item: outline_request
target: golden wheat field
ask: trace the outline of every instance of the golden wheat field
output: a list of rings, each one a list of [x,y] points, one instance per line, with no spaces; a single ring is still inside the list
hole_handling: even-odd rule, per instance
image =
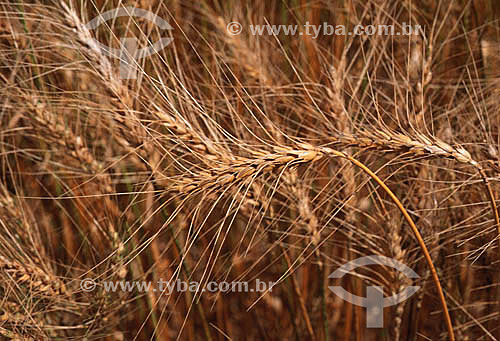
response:
[[[280,0],[228,1],[216,0],[0,0],[0,340],[14,340],[428,340],[500,340],[500,2],[496,0]]]

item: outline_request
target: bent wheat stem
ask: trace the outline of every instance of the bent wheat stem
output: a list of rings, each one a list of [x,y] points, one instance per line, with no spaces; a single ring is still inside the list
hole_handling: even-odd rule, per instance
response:
[[[391,198],[403,215],[410,226],[421,248],[432,275],[434,283],[435,283],[443,310],[443,312],[450,338],[450,340],[454,341],[455,339],[451,320],[444,295],[438,276],[429,252],[419,231],[412,219],[403,205],[396,196],[378,176],[361,162],[351,156],[341,152],[329,149],[329,154],[346,159],[361,169],[379,184],[382,188]]]
[[[499,259],[500,257],[500,220],[496,203],[495,199],[491,186],[483,169],[478,165],[478,167],[477,168],[487,189],[490,202],[494,215],[495,219],[495,223],[497,228],[497,231],[498,235],[497,235],[499,251]]]

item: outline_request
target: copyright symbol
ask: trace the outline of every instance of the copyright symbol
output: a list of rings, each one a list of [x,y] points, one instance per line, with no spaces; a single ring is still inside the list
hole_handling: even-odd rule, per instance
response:
[[[81,280],[80,287],[81,289],[86,292],[90,292],[94,290],[96,288],[96,284],[95,281],[89,278],[88,278]]]
[[[237,35],[241,33],[242,31],[242,26],[240,23],[236,22],[230,22],[227,26],[226,28],[228,33],[232,35]]]

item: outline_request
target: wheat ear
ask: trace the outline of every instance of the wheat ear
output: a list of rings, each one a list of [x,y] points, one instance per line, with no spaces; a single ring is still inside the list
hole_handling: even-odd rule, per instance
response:
[[[430,254],[418,229],[407,211],[397,197],[377,175],[362,163],[344,152],[338,151],[328,147],[316,148],[311,145],[305,144],[300,144],[301,150],[284,148],[278,153],[268,155],[256,160],[249,160],[234,167],[218,169],[213,170],[209,173],[205,172],[201,173],[199,177],[194,179],[190,183],[178,186],[177,189],[181,192],[187,194],[193,194],[198,192],[211,190],[215,191],[220,190],[225,187],[234,185],[262,174],[278,170],[288,166],[302,164],[317,161],[325,157],[336,157],[347,160],[359,168],[378,183],[396,205],[403,215],[412,230],[423,253],[433,278],[433,280],[439,295],[447,327],[451,340],[454,341],[453,327],[442,288]]]

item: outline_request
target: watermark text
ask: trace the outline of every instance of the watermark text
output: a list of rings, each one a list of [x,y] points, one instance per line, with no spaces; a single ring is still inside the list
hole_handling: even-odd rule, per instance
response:
[[[119,291],[126,292],[160,292],[169,295],[175,292],[193,292],[191,293],[206,292],[211,293],[220,292],[224,293],[229,292],[262,292],[271,291],[275,282],[268,282],[257,279],[252,283],[241,281],[226,282],[226,281],[219,282],[211,281],[204,284],[194,281],[184,281],[179,279],[171,281],[161,279],[156,282],[144,281],[105,281],[97,283],[94,279],[87,278],[80,281],[80,287],[83,291],[88,292],[94,291],[96,288],[101,287],[107,292],[115,292]]]
[[[352,35],[356,36],[367,35],[414,35],[419,34],[422,30],[421,25],[410,25],[403,22],[398,29],[392,24],[385,25],[381,24],[375,25],[366,25],[358,24],[352,27],[352,29],[347,29],[345,25],[333,25],[325,22],[319,25],[313,25],[307,22],[303,25],[249,25],[249,30],[250,34],[260,36],[264,35],[277,36],[281,34],[289,36],[298,35],[304,35],[309,36],[315,39],[321,35],[325,36],[340,35]],[[238,22],[233,21],[226,26],[227,32],[232,35],[237,35],[243,32],[243,26]]]

